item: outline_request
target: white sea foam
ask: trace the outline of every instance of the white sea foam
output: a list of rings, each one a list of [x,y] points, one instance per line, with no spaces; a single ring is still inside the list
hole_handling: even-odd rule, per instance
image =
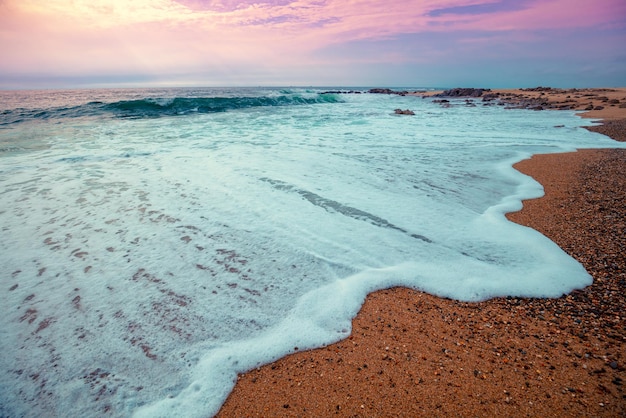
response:
[[[115,416],[206,416],[216,413],[235,382],[236,374],[293,352],[334,342],[349,335],[351,322],[368,292],[401,284],[437,295],[471,301],[506,295],[555,297],[590,284],[591,278],[580,265],[539,232],[508,222],[503,213],[521,208],[521,198],[541,196],[542,186],[511,168],[513,163],[537,153],[569,151],[578,148],[624,146],[578,127],[586,123],[571,112],[539,112],[458,106],[447,109],[416,97],[351,95],[341,103],[251,108],[220,113],[149,119],[79,119],[40,125],[34,138],[32,128],[19,126],[0,132],[3,142],[15,142],[21,130],[28,132],[29,150],[0,155],[0,263],[3,273],[0,370],[1,416],[99,415],[105,411]],[[413,108],[415,117],[394,116],[393,108]]]

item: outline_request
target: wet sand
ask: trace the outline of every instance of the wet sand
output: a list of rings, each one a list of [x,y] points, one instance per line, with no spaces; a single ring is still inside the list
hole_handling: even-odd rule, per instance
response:
[[[545,187],[546,197],[525,201],[523,210],[507,215],[512,221],[537,229],[583,264],[594,280],[593,285],[557,299],[500,298],[478,303],[467,303],[444,299],[406,288],[394,288],[370,294],[353,323],[352,335],[347,339],[320,349],[297,353],[239,376],[238,383],[219,413],[220,417],[330,416],[371,417],[396,416],[514,416],[551,417],[626,416],[626,198],[626,150],[585,150],[574,153],[539,155],[515,165],[517,169],[532,176]],[[618,103],[586,115],[595,118],[606,117],[607,124],[590,128],[626,142],[626,109],[618,107],[626,101],[626,90],[620,89]]]

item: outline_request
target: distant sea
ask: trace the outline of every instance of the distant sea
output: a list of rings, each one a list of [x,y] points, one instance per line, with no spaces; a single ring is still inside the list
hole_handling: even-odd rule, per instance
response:
[[[513,169],[511,164],[536,154],[625,146],[580,127],[592,124],[572,111],[534,112],[453,100],[449,109],[417,96],[362,94],[323,94],[325,89],[263,88],[205,89],[124,89],[0,92],[0,352],[0,417],[128,416],[205,417],[216,413],[235,383],[237,374],[296,351],[321,346],[348,337],[353,319],[369,291],[405,285],[444,297],[474,302],[497,296],[555,297],[592,283],[584,268],[539,232],[507,221],[504,214],[521,208],[521,199],[541,196],[542,186]],[[414,110],[415,116],[393,114],[396,108]]]

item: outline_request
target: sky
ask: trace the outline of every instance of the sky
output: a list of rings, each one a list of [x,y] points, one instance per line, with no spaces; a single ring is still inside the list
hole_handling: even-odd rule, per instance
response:
[[[31,88],[167,86],[317,86],[466,87],[512,88],[537,86],[568,87],[613,87],[626,85],[626,0],[235,0],[0,0],[0,89]]]

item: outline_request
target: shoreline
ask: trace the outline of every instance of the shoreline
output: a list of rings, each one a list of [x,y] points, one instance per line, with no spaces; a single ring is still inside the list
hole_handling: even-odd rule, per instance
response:
[[[580,116],[585,118],[600,119],[606,123],[612,121],[626,118],[626,88],[622,87],[616,88],[557,89],[546,87],[537,87],[528,89],[456,89],[445,91],[436,91],[425,93],[409,93],[423,98],[434,97],[440,97],[444,98],[442,105],[447,106],[446,92],[452,92],[452,94],[470,94],[475,90],[477,94],[473,96],[452,96],[458,99],[466,99],[467,105],[500,105],[512,108],[521,108],[538,111],[547,110],[566,110],[585,111]]]
[[[626,315],[622,312],[626,304],[626,205],[623,201],[626,185],[623,173],[626,149],[595,149],[561,154],[536,155],[515,165],[518,170],[533,177],[545,187],[546,197],[524,201],[523,211],[507,214],[509,220],[538,230],[583,264],[594,280],[592,285],[556,299],[497,298],[475,304],[440,298],[407,288],[393,288],[369,294],[354,321],[351,336],[340,342],[318,349],[294,354],[239,376],[237,384],[217,416],[539,416],[626,416]],[[603,118],[604,124],[587,128],[626,142],[626,110],[616,105],[586,113],[582,117]]]

